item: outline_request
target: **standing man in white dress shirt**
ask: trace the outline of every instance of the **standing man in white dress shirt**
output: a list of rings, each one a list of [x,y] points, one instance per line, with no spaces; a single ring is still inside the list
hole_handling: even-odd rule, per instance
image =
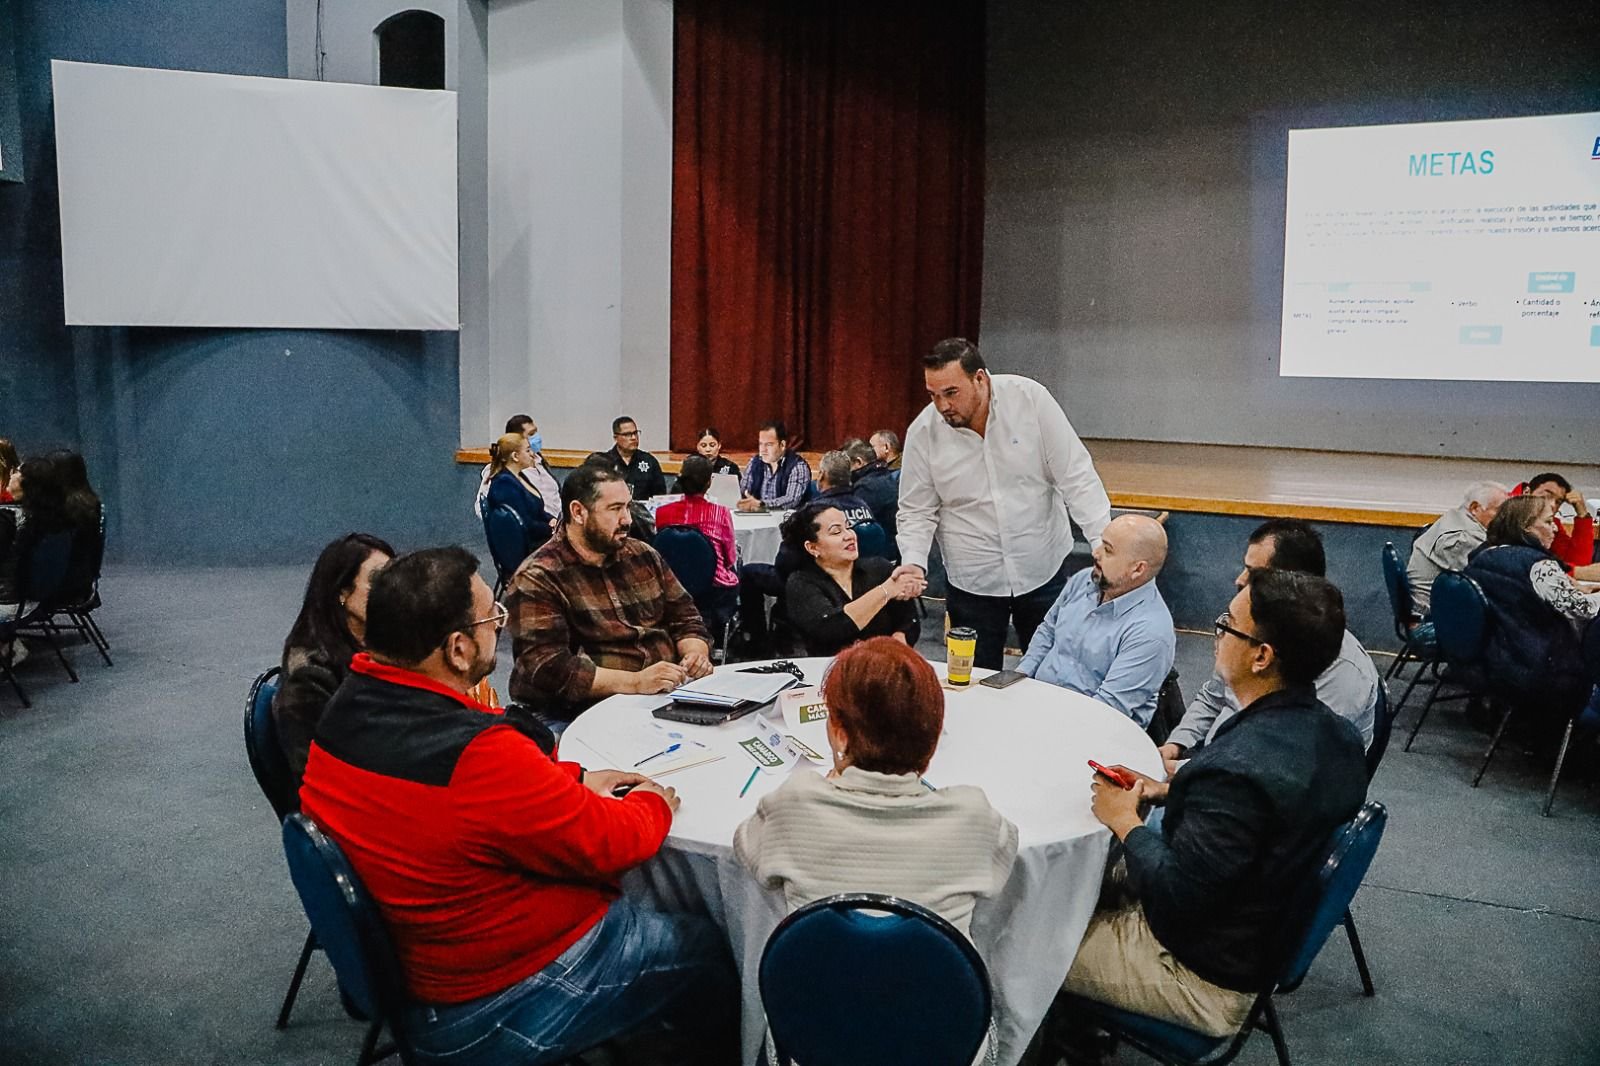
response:
[[[937,535],[948,578],[947,608],[952,626],[968,626],[977,630],[976,665],[994,669],[1002,667],[1007,621],[1014,623],[1024,648],[1066,584],[1065,561],[1073,545],[1069,515],[1095,545],[1110,519],[1110,503],[1090,457],[1058,403],[1041,384],[1023,376],[990,374],[976,345],[959,337],[940,341],[923,359],[925,383],[931,401],[907,430],[900,481],[897,541],[904,563],[926,573],[930,548]]]

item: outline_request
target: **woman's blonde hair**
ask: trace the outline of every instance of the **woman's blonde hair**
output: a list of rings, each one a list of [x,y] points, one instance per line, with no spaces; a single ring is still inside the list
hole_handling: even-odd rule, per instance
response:
[[[495,477],[508,468],[508,458],[528,443],[527,437],[519,433],[506,433],[499,437],[490,447],[490,478]]]

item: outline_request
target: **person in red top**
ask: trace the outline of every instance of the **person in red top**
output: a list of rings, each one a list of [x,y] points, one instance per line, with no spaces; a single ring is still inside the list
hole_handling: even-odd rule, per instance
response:
[[[1573,488],[1568,480],[1558,473],[1546,471],[1513,488],[1511,495],[1539,495],[1551,500],[1554,507],[1559,509],[1563,503],[1571,504],[1576,514],[1570,529],[1565,526],[1558,515],[1556,519],[1556,536],[1550,550],[1576,578],[1591,581],[1600,580],[1600,567],[1594,567],[1595,526],[1583,493]]]
[[[677,485],[684,498],[657,508],[654,518],[657,529],[675,526],[686,526],[696,528],[711,541],[716,554],[715,584],[719,590],[728,590],[725,594],[730,609],[735,600],[739,581],[732,510],[705,497],[713,472],[712,461],[695,454],[683,460]]]
[[[341,846],[386,921],[414,1004],[399,1021],[425,1064],[554,1063],[621,1035],[664,1026],[692,1033],[697,1061],[736,1060],[738,981],[724,935],[707,918],[651,912],[620,896],[618,878],[659,851],[679,802],[675,793],[636,773],[584,768],[548,757],[516,721],[474,702],[465,694],[494,669],[496,641],[507,615],[478,574],[478,560],[462,548],[427,549],[394,559],[375,576],[368,596],[366,644],[317,724],[300,792],[302,810]]]

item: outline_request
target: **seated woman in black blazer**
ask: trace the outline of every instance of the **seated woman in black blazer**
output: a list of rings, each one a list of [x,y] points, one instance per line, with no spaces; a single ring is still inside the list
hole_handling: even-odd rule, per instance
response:
[[[815,501],[798,508],[781,526],[785,546],[805,561],[787,579],[785,594],[787,615],[792,626],[800,633],[810,656],[831,656],[857,641],[874,636],[891,636],[913,646],[921,632],[913,601],[926,588],[922,576],[913,568],[897,574],[891,561],[877,557],[859,558],[857,538],[842,511],[825,501]]]
[[[484,511],[486,517],[495,506],[507,506],[518,514],[524,526],[524,557],[546,542],[551,536],[554,526],[553,510],[558,510],[558,505],[547,508],[547,504],[521,473],[536,463],[527,438],[518,433],[509,433],[500,437],[491,448],[491,473]]]

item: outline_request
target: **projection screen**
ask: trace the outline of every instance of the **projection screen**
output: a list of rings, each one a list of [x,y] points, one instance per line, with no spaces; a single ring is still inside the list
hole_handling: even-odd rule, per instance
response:
[[[53,61],[66,323],[82,325],[458,330],[456,106],[455,93]]]

